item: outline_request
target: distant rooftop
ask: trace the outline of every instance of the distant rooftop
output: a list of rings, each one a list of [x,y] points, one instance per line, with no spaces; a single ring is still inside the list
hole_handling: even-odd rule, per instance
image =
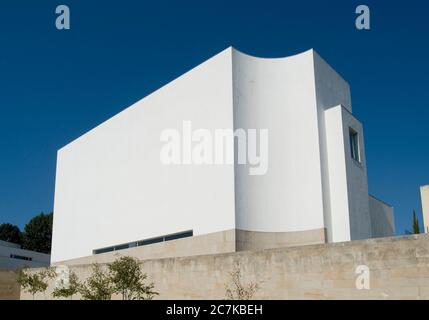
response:
[[[0,246],[7,247],[16,248],[20,248],[22,247],[18,244],[13,243],[0,240]]]

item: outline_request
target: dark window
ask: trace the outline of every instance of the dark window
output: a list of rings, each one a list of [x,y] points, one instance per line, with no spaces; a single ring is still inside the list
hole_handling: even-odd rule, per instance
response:
[[[114,251],[126,249],[130,247],[130,244],[121,244],[123,245],[118,245],[114,247]]]
[[[178,234],[173,234],[165,236],[165,241],[168,241],[182,238],[189,237],[193,236],[193,231],[185,231],[187,232],[176,233]]]
[[[107,248],[97,249],[92,252],[95,254],[99,254],[109,252],[114,251],[114,247],[109,247]]]
[[[349,134],[350,138],[351,157],[355,160],[360,163],[361,162],[360,155],[359,141],[359,137],[357,132],[350,128]]]
[[[137,246],[140,246],[152,244],[162,242],[164,241],[164,237],[156,237],[158,238],[153,238],[140,241],[137,244]]]
[[[28,261],[32,261],[32,258],[30,257],[23,256],[12,254],[11,253],[10,258],[24,260]]]
[[[94,254],[96,254],[108,252],[113,251],[113,248],[102,248],[104,249],[100,249],[94,250]]]
[[[99,254],[114,251],[126,249],[131,247],[148,245],[161,242],[174,240],[187,237],[191,237],[193,236],[193,232],[192,230],[190,231],[186,231],[178,233],[166,235],[158,237],[147,239],[141,240],[136,242],[132,242],[105,248],[97,249],[93,250],[93,254]]]

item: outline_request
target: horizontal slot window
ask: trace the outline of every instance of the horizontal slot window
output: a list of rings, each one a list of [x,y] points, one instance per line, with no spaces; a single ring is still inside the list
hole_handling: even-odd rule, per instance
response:
[[[93,251],[94,254],[99,254],[109,252],[114,251],[114,247],[110,247],[108,248],[98,249]]]
[[[170,235],[165,236],[165,241],[175,240],[178,239],[187,237],[191,237],[193,234],[193,232],[191,231],[186,231],[188,232],[184,232]]]
[[[126,249],[130,247],[130,244],[125,244],[123,245],[119,245],[114,247],[114,251]]]
[[[158,238],[153,238],[145,240],[139,241],[137,244],[137,246],[140,246],[152,244],[162,242],[164,241],[164,237],[156,237]]]
[[[165,235],[158,237],[141,240],[124,244],[98,249],[93,250],[93,254],[99,254],[131,248],[132,247],[141,246],[170,241],[193,236],[193,230],[189,230],[191,231],[187,231],[171,234]]]
[[[30,257],[23,256],[12,254],[11,253],[10,258],[22,260],[28,261],[32,261],[32,258]]]

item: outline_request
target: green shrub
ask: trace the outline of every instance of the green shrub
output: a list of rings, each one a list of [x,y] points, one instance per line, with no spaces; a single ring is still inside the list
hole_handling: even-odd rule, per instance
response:
[[[154,291],[154,284],[150,283],[146,284],[147,274],[143,273],[139,262],[137,259],[127,256],[123,256],[108,265],[110,277],[114,292],[122,295],[122,300],[149,300],[159,293]]]

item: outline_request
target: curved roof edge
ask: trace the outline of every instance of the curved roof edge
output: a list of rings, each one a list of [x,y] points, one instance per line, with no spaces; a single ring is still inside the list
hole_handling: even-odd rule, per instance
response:
[[[230,46],[230,48],[232,51],[233,52],[248,58],[251,58],[261,60],[284,60],[300,56],[305,55],[309,53],[315,53],[316,51],[312,48],[308,49],[308,50],[291,55],[287,56],[279,57],[263,57],[251,55],[237,49],[232,46]]]

